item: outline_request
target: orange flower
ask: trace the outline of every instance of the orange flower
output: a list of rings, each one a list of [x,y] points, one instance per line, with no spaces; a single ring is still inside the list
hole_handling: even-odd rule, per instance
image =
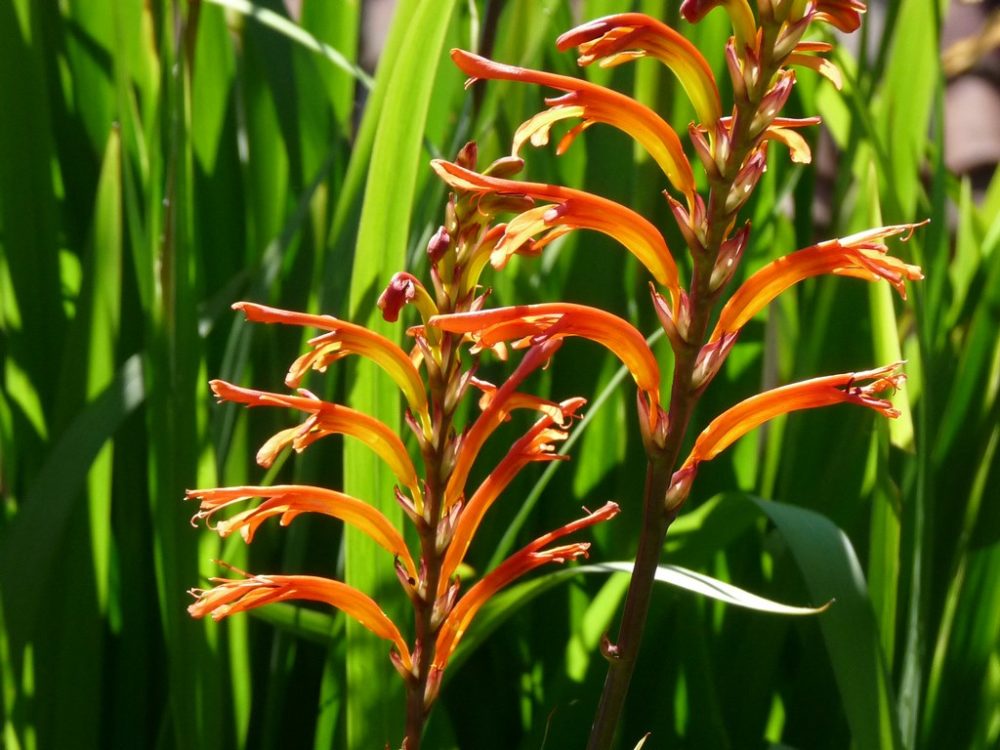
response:
[[[205,590],[193,588],[190,592],[197,600],[187,608],[190,615],[197,618],[209,615],[217,621],[233,614],[276,602],[291,600],[309,600],[327,604],[348,614],[376,635],[393,643],[405,668],[412,668],[411,655],[397,627],[371,598],[356,589],[338,581],[320,577],[300,575],[259,575],[241,579],[212,578],[215,588]]]
[[[534,243],[534,249],[539,249],[557,236],[576,228],[588,229],[604,233],[619,242],[637,258],[660,284],[668,288],[675,300],[679,291],[677,266],[663,237],[653,224],[637,213],[615,202],[586,192],[560,186],[503,179],[482,175],[443,160],[433,160],[432,166],[441,179],[456,191],[486,195],[520,195],[555,204],[525,211],[508,223],[501,238],[489,257],[494,268],[503,268],[511,256],[533,237],[542,233],[549,233]]]
[[[553,123],[568,118],[583,118],[583,122],[564,137],[557,151],[562,154],[577,134],[594,122],[600,122],[616,126],[640,143],[660,166],[674,187],[690,199],[695,189],[693,173],[677,134],[666,122],[650,109],[623,94],[580,79],[498,63],[461,50],[452,50],[452,58],[461,70],[471,77],[470,81],[481,79],[514,80],[533,83],[567,92],[564,96],[546,100],[549,109],[528,120],[515,132],[513,153],[517,153],[528,139],[535,146],[547,144],[549,131]]]
[[[383,459],[404,486],[409,488],[419,507],[421,500],[416,471],[400,438],[382,422],[348,407],[323,401],[304,389],[299,390],[305,396],[291,396],[244,388],[219,380],[209,382],[213,392],[221,400],[244,404],[251,407],[262,406],[278,406],[300,410],[311,415],[300,426],[280,431],[265,443],[257,453],[257,463],[265,468],[270,466],[280,451],[290,444],[299,453],[316,440],[331,434],[346,434],[361,440]]]
[[[222,538],[238,530],[246,542],[251,542],[259,526],[270,517],[279,516],[281,525],[286,526],[299,514],[309,512],[325,514],[339,519],[366,533],[371,539],[402,561],[411,577],[417,577],[416,566],[402,537],[383,514],[371,505],[349,495],[323,488],[300,485],[276,485],[272,486],[244,486],[189,490],[185,493],[188,499],[200,498],[201,506],[191,522],[204,519],[210,524],[212,516],[224,508],[257,497],[268,498],[261,504],[215,524],[213,528]]]
[[[887,237],[911,232],[918,224],[905,224],[874,229],[837,240],[826,241],[780,258],[763,267],[744,282],[724,306],[710,340],[718,342],[725,334],[738,331],[743,325],[780,294],[795,283],[817,275],[830,274],[854,277],[870,281],[887,280],[905,298],[904,280],[918,280],[923,278],[920,268],[887,255],[887,247],[879,241]]]
[[[578,64],[585,66],[600,59],[600,67],[613,67],[633,59],[649,55],[662,61],[677,77],[692,103],[699,119],[706,124],[712,124],[721,117],[722,111],[718,89],[710,66],[696,47],[681,34],[656,19],[642,13],[623,13],[594,20],[570,30],[558,38],[557,46],[560,51],[576,46],[579,52]]]
[[[845,33],[850,33],[858,29],[861,23],[861,14],[866,12],[866,5],[858,0],[819,0],[815,5],[811,13],[806,13],[817,20],[827,23]]]
[[[507,307],[477,312],[435,316],[429,323],[449,332],[470,334],[478,347],[488,348],[505,341],[516,340],[513,346],[519,348],[546,340],[575,336],[590,339],[608,348],[627,366],[635,381],[654,407],[659,405],[660,372],[656,359],[640,332],[623,319],[597,308],[569,303],[546,303],[542,304]]]
[[[425,389],[419,374],[409,357],[400,347],[387,338],[358,325],[340,320],[328,315],[317,315],[288,311],[248,302],[237,302],[232,308],[243,311],[249,322],[278,323],[319,328],[330,332],[310,340],[311,351],[299,357],[292,365],[285,379],[286,385],[295,389],[309,369],[325,372],[329,364],[350,354],[357,354],[372,360],[392,378],[404,395],[410,407],[419,418],[426,434],[430,435],[430,422]]]
[[[529,374],[545,364],[562,343],[557,340],[549,340],[531,348],[525,355],[516,370],[501,387],[485,394],[480,403],[483,411],[462,437],[454,466],[445,491],[445,508],[453,506],[462,496],[469,473],[485,442],[498,426],[508,419],[509,412],[516,408],[536,408],[549,415],[552,423],[565,426],[576,410],[582,406],[583,400],[572,400],[557,404],[552,404],[537,397],[520,394],[516,390]]]
[[[906,378],[900,371],[902,363],[895,363],[874,370],[821,377],[773,389],[746,399],[714,419],[698,437],[690,454],[678,473],[695,468],[701,462],[710,460],[741,437],[762,424],[780,415],[795,411],[841,403],[853,403],[871,408],[890,419],[900,415],[889,400],[880,398],[878,394],[899,388]],[[873,381],[866,385],[859,385],[864,381]]]
[[[503,459],[486,478],[461,511],[454,529],[451,541],[442,564],[440,581],[442,594],[449,579],[463,559],[485,514],[502,492],[525,466],[531,462],[561,460],[566,458],[555,453],[553,443],[567,439],[567,431],[552,426],[558,422],[547,413],[521,438],[513,444]],[[561,402],[560,409],[567,419],[586,403],[582,397]]]
[[[482,605],[500,590],[531,570],[549,562],[564,562],[588,553],[589,543],[576,543],[548,549],[543,549],[556,540],[581,529],[612,518],[620,511],[617,504],[609,502],[595,512],[559,528],[537,539],[508,558],[471,588],[458,602],[443,623],[436,643],[434,669],[439,672],[444,669],[464,633]]]

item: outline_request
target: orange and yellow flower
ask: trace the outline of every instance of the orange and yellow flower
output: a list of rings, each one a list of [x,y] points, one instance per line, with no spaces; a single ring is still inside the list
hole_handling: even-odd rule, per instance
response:
[[[762,424],[780,415],[795,411],[843,403],[852,403],[868,407],[889,418],[899,417],[899,412],[891,402],[879,395],[900,388],[906,377],[900,372],[902,363],[895,363],[874,370],[821,377],[773,389],[746,399],[714,419],[698,437],[689,456],[679,471],[695,468],[701,462],[711,460],[741,437]]]
[[[698,49],[682,35],[665,24],[647,15],[639,13],[624,13],[600,18],[581,25],[561,35],[557,41],[557,48],[561,51],[574,47],[579,51],[578,63],[583,67],[599,60],[600,67],[612,67],[640,57],[649,56],[657,58],[673,72],[684,89],[702,123],[712,124],[722,116],[722,109],[717,85],[710,66]]]
[[[316,440],[331,434],[349,435],[362,441],[384,460],[402,484],[410,490],[419,505],[421,500],[416,471],[402,441],[391,429],[378,420],[348,407],[321,400],[304,389],[300,389],[301,396],[285,395],[239,387],[221,380],[212,380],[210,385],[214,394],[221,400],[244,404],[250,407],[275,406],[297,409],[310,415],[301,425],[281,431],[268,440],[257,453],[257,463],[265,468],[270,466],[281,451],[289,445],[299,453]]]
[[[503,268],[511,257],[535,236],[542,234],[542,238],[533,242],[533,250],[539,249],[557,236],[576,228],[589,229],[603,233],[619,242],[635,256],[658,282],[667,288],[675,300],[679,292],[678,270],[673,257],[662,235],[653,224],[637,213],[613,201],[582,191],[550,184],[523,182],[481,175],[444,160],[434,160],[431,165],[444,182],[457,191],[482,195],[520,195],[554,204],[530,209],[510,221],[490,255],[491,264],[496,268]]]
[[[692,168],[684,153],[682,144],[674,130],[653,111],[628,96],[581,79],[503,64],[460,50],[452,50],[452,58],[461,70],[470,76],[470,80],[487,79],[521,81],[549,87],[566,92],[563,96],[546,100],[549,109],[533,117],[518,128],[514,138],[513,153],[517,154],[527,140],[537,146],[547,144],[550,128],[556,122],[570,118],[582,118],[582,123],[569,132],[561,141],[557,152],[563,152],[579,132],[595,122],[610,124],[626,132],[646,149],[661,168],[673,186],[690,199],[694,195],[695,186]]]
[[[283,310],[249,302],[238,302],[231,307],[244,313],[249,322],[278,323],[319,328],[329,332],[309,340],[310,351],[295,360],[285,379],[286,385],[295,389],[309,369],[324,372],[331,363],[348,355],[355,354],[366,357],[374,362],[389,375],[401,390],[411,409],[418,417],[428,435],[430,428],[426,391],[420,376],[409,357],[399,346],[385,337],[359,325],[343,321],[328,315],[316,315]]]
[[[918,225],[905,224],[874,229],[837,240],[826,241],[775,260],[754,273],[734,293],[722,310],[710,341],[719,341],[725,334],[736,332],[780,294],[791,286],[807,278],[825,274],[847,276],[872,281],[886,280],[905,298],[905,280],[918,280],[923,278],[920,268],[888,255],[882,239],[911,232]]]
[[[242,504],[253,498],[267,498],[263,503],[210,526],[223,538],[237,530],[247,543],[251,542],[259,526],[267,519],[278,516],[282,526],[286,526],[301,513],[319,513],[340,519],[365,533],[374,541],[402,561],[411,577],[417,577],[416,567],[402,536],[383,514],[371,505],[356,498],[337,491],[306,485],[275,485],[271,486],[243,486],[188,490],[185,495],[189,499],[200,499],[200,506],[192,521],[205,520],[209,525],[216,513],[235,504]]]
[[[458,602],[443,622],[436,644],[434,662],[434,668],[439,672],[443,670],[469,625],[479,610],[492,596],[518,578],[541,565],[551,562],[564,562],[587,554],[590,543],[576,543],[545,549],[552,542],[576,531],[613,518],[620,511],[617,503],[609,502],[593,513],[559,528],[535,540],[508,558],[474,585]]]
[[[602,345],[611,351],[626,365],[639,388],[647,397],[652,407],[657,407],[659,403],[660,371],[656,359],[641,333],[623,319],[598,308],[568,303],[546,303],[500,308],[477,312],[435,316],[429,323],[449,332],[470,334],[476,345],[482,348],[489,348],[499,343],[513,341],[514,348],[520,348],[546,340],[575,336],[589,339]]]
[[[376,635],[391,642],[397,651],[399,660],[406,669],[412,668],[412,660],[409,650],[398,629],[374,600],[356,589],[341,582],[316,576],[296,575],[258,575],[240,579],[213,578],[214,587],[207,590],[193,588],[190,592],[197,600],[187,608],[192,617],[200,618],[209,615],[217,621],[233,614],[276,602],[291,600],[306,600],[324,603],[343,611]]]

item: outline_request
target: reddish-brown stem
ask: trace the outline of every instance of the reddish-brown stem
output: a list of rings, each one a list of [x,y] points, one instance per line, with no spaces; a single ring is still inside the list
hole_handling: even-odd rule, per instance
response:
[[[643,504],[643,525],[616,643],[607,645],[608,672],[588,742],[588,750],[608,750],[612,745],[637,659],[655,577],[667,531],[678,509],[667,510],[664,502],[692,414],[700,396],[693,379],[698,352],[705,339],[710,319],[721,290],[712,291],[709,284],[712,270],[722,244],[727,238],[735,220],[735,212],[726,210],[726,201],[742,163],[757,141],[749,137],[749,127],[772,78],[779,68],[769,55],[777,29],[765,24],[761,64],[762,74],[758,84],[748,92],[748,101],[737,104],[737,113],[730,156],[718,177],[710,181],[705,252],[694,254],[694,271],[689,293],[691,320],[687,341],[675,346],[675,365],[669,412],[669,427],[663,447],[649,450]]]

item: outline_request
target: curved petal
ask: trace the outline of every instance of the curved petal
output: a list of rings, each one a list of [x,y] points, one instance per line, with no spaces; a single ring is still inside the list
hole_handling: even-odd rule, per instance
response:
[[[443,670],[467,628],[483,604],[500,590],[526,573],[548,562],[563,562],[587,554],[589,543],[576,543],[548,549],[543,549],[556,540],[581,529],[612,518],[620,511],[616,503],[609,502],[595,512],[542,536],[512,555],[478,582],[461,598],[442,624],[436,644],[434,660],[434,669]]]
[[[899,388],[906,378],[900,371],[902,363],[895,363],[874,370],[821,377],[773,389],[746,399],[717,417],[698,437],[690,455],[675,476],[684,472],[690,473],[701,462],[710,460],[741,437],[758,426],[780,415],[795,411],[841,403],[852,403],[872,408],[890,419],[900,415],[888,400],[877,397],[881,393]],[[862,381],[873,381],[866,385],[858,385]]]
[[[534,235],[555,228],[583,228],[600,232],[619,242],[634,255],[660,284],[668,288],[675,299],[679,291],[678,268],[662,235],[653,224],[637,213],[613,201],[582,191],[560,186],[503,179],[482,175],[443,160],[433,160],[432,166],[441,179],[454,189],[481,194],[520,195],[555,204],[543,211],[539,208],[529,210],[507,224],[504,234],[490,256],[494,267],[502,268],[512,254]]]
[[[209,525],[213,515],[226,507],[258,497],[267,499],[261,505],[243,511],[230,518],[217,522],[213,528],[222,538],[238,530],[246,542],[251,542],[259,526],[270,517],[279,516],[281,526],[287,526],[298,514],[310,512],[319,513],[340,519],[365,533],[374,541],[402,561],[413,578],[417,575],[416,566],[401,535],[382,513],[369,504],[341,492],[307,485],[274,485],[270,486],[243,486],[188,490],[186,494],[187,499],[201,499],[200,508],[192,521],[204,519]]]
[[[490,347],[499,342],[519,339],[515,346],[537,343],[541,340],[577,336],[590,339],[608,348],[628,367],[637,385],[648,397],[653,406],[659,405],[660,371],[655,357],[640,332],[622,318],[597,308],[567,303],[547,303],[501,308],[478,312],[435,316],[429,323],[451,332],[471,334],[475,342],[482,347]]]
[[[691,101],[697,115],[703,124],[712,124],[723,115],[718,88],[711,68],[698,49],[681,34],[660,21],[642,13],[622,13],[597,19],[576,27],[560,36],[557,41],[557,48],[561,51],[574,47],[578,48],[580,66],[586,66],[599,59],[601,67],[611,67],[640,56],[652,56],[664,63],[675,75]]]
[[[507,80],[529,82],[567,92],[565,96],[546,101],[550,107],[560,112],[566,117],[582,117],[586,120],[614,125],[630,135],[645,148],[659,165],[675,188],[689,197],[693,195],[695,188],[692,168],[684,153],[682,145],[675,131],[653,111],[629,97],[612,90],[580,79],[498,63],[458,49],[452,51],[452,58],[461,70],[473,79]],[[553,124],[550,119],[545,121],[545,130]]]
[[[735,332],[780,294],[794,284],[811,277],[824,274],[851,276],[871,281],[886,280],[905,298],[904,280],[918,280],[923,278],[920,268],[886,254],[886,247],[879,241],[885,237],[911,232],[917,225],[908,224],[882,228],[835,240],[824,242],[777,259],[750,276],[735,292],[724,307],[709,341],[718,341],[727,333]]]
[[[697,23],[710,11],[717,7],[723,7],[730,18],[736,36],[742,46],[750,44],[756,35],[756,24],[752,10],[746,0],[683,0],[680,6],[680,14],[691,23]]]
[[[196,597],[196,601],[187,608],[192,617],[199,618],[209,615],[217,621],[233,614],[276,602],[291,600],[305,600],[325,603],[348,614],[376,635],[393,643],[403,664],[409,669],[413,665],[410,653],[397,627],[371,598],[356,589],[338,581],[320,577],[300,575],[257,575],[242,579],[213,578],[214,588],[206,590],[193,589],[189,592]]]
[[[319,328],[330,333],[309,340],[312,351],[297,358],[284,381],[290,387],[297,388],[308,369],[324,372],[329,364],[349,354],[356,354],[369,358],[388,374],[402,391],[410,407],[419,416],[426,432],[430,427],[426,391],[419,373],[406,353],[391,340],[362,326],[337,319],[328,315],[316,315],[289,311],[249,302],[237,302],[232,307],[243,312],[249,322],[277,323]]]
[[[257,460],[260,465],[268,467],[280,451],[289,444],[299,453],[316,440],[331,434],[346,434],[361,440],[383,459],[404,486],[408,487],[419,502],[420,495],[416,471],[400,438],[381,421],[345,406],[322,401],[306,391],[307,396],[291,396],[244,388],[219,380],[214,380],[209,383],[213,392],[221,400],[244,404],[250,407],[263,406],[276,406],[290,408],[309,413],[309,418],[299,427],[281,431],[265,444],[258,453]]]
[[[545,415],[523,436],[513,444],[503,459],[485,479],[463,508],[454,529],[452,538],[442,563],[439,595],[443,591],[452,575],[464,558],[483,518],[494,502],[523,468],[532,462],[559,460],[566,458],[556,454],[553,443],[567,439],[567,431],[552,426],[556,423],[550,415]],[[569,417],[585,403],[584,399],[571,399],[560,404]]]

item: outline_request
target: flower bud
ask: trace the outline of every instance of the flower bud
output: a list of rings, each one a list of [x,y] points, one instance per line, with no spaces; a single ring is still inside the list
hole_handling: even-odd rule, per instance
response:
[[[705,230],[704,225],[693,223],[687,208],[665,191],[663,192],[668,202],[678,227],[686,243],[693,254],[702,254],[706,251],[703,241]]]
[[[736,341],[739,331],[726,333],[719,339],[703,346],[698,355],[692,377],[692,389],[697,390],[705,388],[717,374]]]
[[[451,244],[451,237],[449,232],[445,226],[440,226],[428,242],[427,251],[428,256],[432,264],[436,264],[448,250]]]
[[[751,124],[749,133],[751,137],[756,137],[766,129],[784,106],[790,95],[795,78],[794,71],[786,70],[781,74],[779,79],[763,98]]]
[[[674,473],[670,486],[667,491],[664,500],[664,508],[666,512],[671,514],[675,513],[686,500],[689,495],[691,488],[697,472],[697,464],[686,466]]]
[[[516,156],[506,156],[498,159],[491,163],[482,173],[484,175],[502,179],[507,179],[520,172],[524,165],[524,160]]]
[[[689,123],[689,135],[696,152],[707,173],[709,180],[714,181],[720,180],[722,176],[719,170],[713,150],[705,136],[707,132],[705,128],[695,123]]]
[[[468,141],[461,149],[456,156],[455,163],[466,169],[475,170],[478,157],[478,148],[475,141]]]
[[[749,198],[761,176],[766,170],[766,141],[764,141],[747,159],[734,181],[729,194],[726,199],[725,209],[728,214],[732,214],[739,210]]]
[[[748,241],[751,223],[747,222],[744,226],[722,244],[711,275],[709,287],[711,292],[715,292],[722,288],[732,277],[739,264]]]

